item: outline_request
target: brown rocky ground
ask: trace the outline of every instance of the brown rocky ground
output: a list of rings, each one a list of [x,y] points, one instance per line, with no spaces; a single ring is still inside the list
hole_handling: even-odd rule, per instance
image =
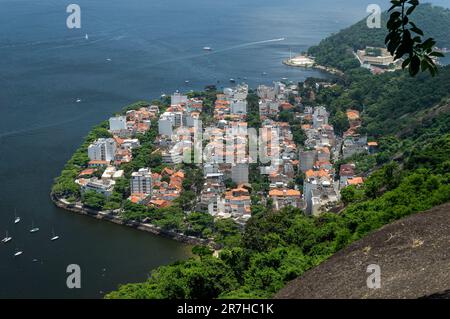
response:
[[[332,256],[325,262],[289,283],[280,291],[276,294],[275,298],[285,299],[322,298],[350,298],[354,299],[377,298],[450,298],[450,203],[433,208],[429,211],[413,215],[385,226],[379,230],[372,233]],[[371,274],[366,272],[369,264],[378,264],[381,269],[381,289],[369,289],[366,283],[367,277]]]

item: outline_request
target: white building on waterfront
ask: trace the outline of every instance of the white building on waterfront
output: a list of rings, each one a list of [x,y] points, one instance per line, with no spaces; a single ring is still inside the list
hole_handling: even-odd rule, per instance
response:
[[[111,196],[112,193],[114,188],[115,182],[115,181],[111,179],[105,180],[94,178],[92,178],[87,180],[83,179],[78,180],[74,181],[81,186],[81,190],[83,193],[91,191],[101,194],[107,197]]]
[[[97,160],[104,161],[114,161],[117,146],[115,140],[112,138],[101,138],[92,143],[88,148],[88,156],[91,161]]]

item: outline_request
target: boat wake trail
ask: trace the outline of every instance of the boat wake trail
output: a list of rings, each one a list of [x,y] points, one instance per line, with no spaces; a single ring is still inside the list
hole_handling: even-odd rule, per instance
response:
[[[285,38],[277,38],[275,39],[265,40],[245,43],[216,50],[205,53],[201,53],[189,55],[162,60],[145,66],[147,67],[151,67],[163,64],[180,61],[190,59],[207,56],[218,54],[247,47],[264,44],[276,42],[280,42],[285,40]]]

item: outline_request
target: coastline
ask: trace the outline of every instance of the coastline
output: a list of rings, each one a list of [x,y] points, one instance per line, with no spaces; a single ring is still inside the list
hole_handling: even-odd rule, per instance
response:
[[[108,221],[118,225],[120,225],[132,228],[159,236],[174,240],[187,245],[198,245],[209,246],[215,249],[215,250],[220,249],[221,246],[212,240],[204,239],[192,236],[188,236],[184,234],[162,229],[156,225],[134,221],[126,221],[119,217],[114,215],[110,212],[98,211],[75,204],[72,204],[58,197],[51,192],[50,197],[53,203],[58,207],[65,210],[94,218],[100,220]]]
[[[340,70],[334,68],[328,67],[315,63],[313,59],[310,57],[305,57],[312,61],[312,63],[306,64],[298,64],[291,62],[291,59],[287,59],[282,61],[283,64],[290,67],[302,68],[306,68],[306,69],[310,68],[326,72],[332,75],[336,75],[341,77],[344,76],[344,72]]]

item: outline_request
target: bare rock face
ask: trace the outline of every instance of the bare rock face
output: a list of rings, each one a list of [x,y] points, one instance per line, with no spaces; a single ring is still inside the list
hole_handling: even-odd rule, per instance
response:
[[[450,298],[450,203],[433,208],[429,211],[413,215],[385,226],[337,253],[320,265],[308,271],[302,276],[287,284],[275,297],[281,299],[304,299],[343,298],[347,299],[382,298]],[[367,273],[369,265],[378,265],[380,272],[380,288],[374,288],[374,281],[370,280],[368,285],[368,277],[375,274],[373,270]]]

